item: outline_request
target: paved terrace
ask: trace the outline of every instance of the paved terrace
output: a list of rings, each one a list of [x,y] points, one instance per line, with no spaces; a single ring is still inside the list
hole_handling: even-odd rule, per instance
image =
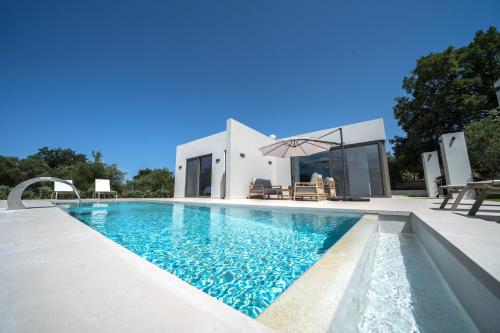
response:
[[[0,201],[0,319],[0,331],[31,331],[46,332],[65,331],[84,332],[91,331],[122,332],[151,331],[203,332],[207,331],[228,332],[272,332],[269,328],[216,300],[132,253],[79,222],[46,201],[29,201],[30,207],[45,207],[16,211],[5,211],[5,201]],[[413,213],[440,235],[456,247],[461,254],[477,264],[482,273],[490,277],[489,289],[500,295],[500,224],[495,222],[500,219],[500,203],[486,202],[476,217],[467,217],[467,211],[472,202],[466,200],[456,213],[438,209],[440,200],[430,199],[394,198],[373,199],[369,202],[296,202],[288,200],[271,200],[161,199],[160,201],[200,202],[218,204],[326,209],[402,215]]]

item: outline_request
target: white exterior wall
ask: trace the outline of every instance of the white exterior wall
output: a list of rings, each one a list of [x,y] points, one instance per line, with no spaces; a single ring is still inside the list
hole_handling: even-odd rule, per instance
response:
[[[386,140],[383,118],[380,118],[349,125],[342,126],[344,144],[348,145],[353,144],[375,141]],[[337,127],[296,135],[300,137],[319,137],[340,127]],[[340,132],[336,132],[323,138],[323,139],[340,143]]]
[[[254,177],[270,179],[273,185],[281,185],[286,188],[291,185],[291,160],[274,157],[263,156],[258,149],[273,142],[272,138],[259,132],[232,119],[228,119],[226,125],[226,131],[222,132],[184,144],[177,146],[175,173],[175,184],[174,197],[185,197],[185,189],[186,159],[208,154],[212,154],[212,198],[220,198],[224,194],[222,188],[224,184],[224,169],[226,170],[225,193],[225,198],[247,198],[249,181]],[[342,126],[345,144],[353,144],[374,141],[385,140],[385,131],[382,118],[350,125]],[[297,136],[318,137],[335,129],[331,128],[320,131],[302,134]],[[339,132],[328,136],[324,140],[340,141]],[[224,164],[224,150],[226,150],[226,160]],[[239,154],[245,154],[244,159]],[[220,159],[218,165],[215,159]]]
[[[426,186],[427,196],[432,197],[438,197],[438,187],[434,180],[438,177],[441,176],[441,172],[439,162],[438,153],[436,150],[431,152],[424,152],[421,156],[423,165],[425,182]]]
[[[446,180],[448,185],[464,185],[468,182],[472,182],[473,180],[464,134],[463,132],[443,134],[439,139],[440,143],[441,154],[443,161],[443,166],[445,173]],[[474,198],[474,192],[469,190],[465,197],[469,198]]]
[[[244,198],[248,196],[248,186],[250,181],[253,177],[260,178],[270,179],[273,184],[276,184],[276,157],[271,157],[263,156],[258,149],[273,142],[273,139],[232,119],[228,119],[226,128],[227,134],[227,161],[226,198],[230,199],[239,198]],[[244,159],[239,154],[245,154]],[[267,163],[271,161],[272,164]]]
[[[219,133],[209,136],[184,144],[177,146],[176,153],[175,178],[174,197],[181,198],[185,196],[185,186],[186,164],[187,159],[208,154],[212,154],[212,179],[211,198],[220,198],[223,193],[222,188],[223,184],[224,164],[224,151],[226,148],[226,143],[227,133],[224,131]],[[221,159],[219,163],[215,163],[217,159]],[[178,166],[182,166],[181,170]]]
[[[291,159],[289,158],[275,158],[275,184],[283,186],[283,188],[288,188],[288,186],[291,186]]]

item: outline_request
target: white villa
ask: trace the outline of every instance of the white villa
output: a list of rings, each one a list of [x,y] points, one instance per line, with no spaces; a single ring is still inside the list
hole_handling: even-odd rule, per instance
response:
[[[227,119],[226,130],[176,147],[175,185],[174,198],[191,197],[204,197],[234,199],[245,198],[248,194],[248,184],[253,177],[269,179],[274,184],[288,187],[296,181],[309,181],[314,171],[326,177],[333,177],[337,184],[337,195],[343,195],[343,173],[340,147],[316,154],[303,157],[283,158],[263,156],[258,149],[274,142],[275,138],[259,132],[233,119]],[[358,123],[342,126],[345,147],[344,151],[345,157],[347,195],[373,197],[390,197],[391,193],[385,146],[386,140],[383,119],[376,119]],[[298,134],[297,137],[319,137],[335,129],[330,128],[308,133]],[[322,138],[325,140],[341,142],[337,132]]]

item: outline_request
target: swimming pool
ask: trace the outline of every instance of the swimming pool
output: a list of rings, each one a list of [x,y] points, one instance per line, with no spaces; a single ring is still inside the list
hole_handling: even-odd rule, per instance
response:
[[[476,333],[480,331],[453,291],[414,231],[418,229],[417,222],[412,223],[408,217],[402,216],[379,215],[379,226],[366,244],[365,251],[347,292],[343,297],[342,308],[336,315],[334,332],[451,332],[467,332]],[[422,238],[432,236],[423,234]]]
[[[361,303],[360,320],[358,327],[359,332],[372,332],[377,328],[384,331],[403,332],[478,332],[474,324],[447,284],[430,258],[418,241],[416,235],[408,234],[377,233],[378,238],[373,263],[366,277],[367,283],[367,290]]]
[[[73,205],[59,205],[69,214],[121,245],[199,289],[253,318],[257,316],[312,265],[361,218],[363,214],[333,213],[287,210],[276,210],[240,207],[187,205],[167,203],[135,202],[120,202]]]

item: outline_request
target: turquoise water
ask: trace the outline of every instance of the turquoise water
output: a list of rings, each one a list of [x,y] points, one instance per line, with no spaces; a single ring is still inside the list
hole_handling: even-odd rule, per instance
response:
[[[374,258],[364,277],[366,284],[366,293],[361,295],[359,321],[356,331],[362,333],[379,332],[479,332],[474,324],[425,250],[420,244],[415,235],[404,234],[378,233]]]
[[[145,202],[129,203],[128,202],[72,205],[59,205],[68,213],[114,241],[199,289],[253,318],[257,316],[314,263],[361,218],[361,214],[320,213],[301,211],[257,209],[221,206],[202,206]]]

